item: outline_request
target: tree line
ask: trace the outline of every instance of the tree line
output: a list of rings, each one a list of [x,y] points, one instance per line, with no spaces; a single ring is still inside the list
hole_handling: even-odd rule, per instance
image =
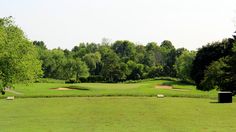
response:
[[[137,45],[131,41],[125,40],[118,40],[113,43],[109,43],[103,42],[99,44],[95,43],[81,43],[77,46],[76,46],[71,50],[64,50],[59,48],[50,50],[46,48],[46,46],[43,41],[34,41],[33,44],[37,48],[39,55],[39,59],[41,60],[44,73],[43,77],[48,78],[52,78],[57,79],[81,81],[96,82],[102,81],[103,82],[117,82],[129,80],[137,80],[142,79],[159,77],[161,76],[176,77],[178,73],[175,65],[176,61],[184,52],[186,56],[194,56],[195,54],[183,48],[176,49],[171,42],[167,40],[163,41],[160,45],[154,42],[149,43],[146,45]],[[185,60],[179,58],[178,62]],[[178,66],[182,64],[179,63]]]
[[[23,31],[16,25],[11,17],[7,17],[5,18],[0,18],[0,88],[2,89],[15,83],[22,82],[34,82],[38,80],[38,78],[49,78],[66,80],[69,82],[120,82],[130,80],[136,80],[159,77],[176,77],[186,82],[195,83],[198,90],[210,90],[215,89],[235,91],[236,89],[236,37],[222,40],[223,41],[210,43],[200,48],[196,51],[190,51],[184,48],[180,48],[176,49],[170,40],[165,40],[160,44],[153,42],[151,42],[145,45],[137,44],[127,40],[118,40],[113,43],[111,43],[105,39],[100,43],[80,43],[71,50],[58,48],[54,49],[48,49],[43,41],[30,41],[25,35]]]

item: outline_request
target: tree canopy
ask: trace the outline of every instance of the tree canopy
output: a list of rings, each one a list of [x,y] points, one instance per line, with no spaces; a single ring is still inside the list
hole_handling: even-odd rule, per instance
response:
[[[1,18],[0,21],[0,78],[2,82],[3,87],[10,86],[17,82],[31,82],[33,81],[42,75],[41,64],[41,63],[38,58],[38,53],[36,49],[32,43],[25,37],[24,33],[20,28],[15,25],[11,17],[7,17],[9,18]]]
[[[218,60],[223,57],[225,57],[231,55],[232,55],[232,50],[233,44],[231,39],[226,39],[221,42],[216,42],[209,44],[205,46],[204,46],[198,50],[195,58],[193,62],[193,67],[191,71],[191,76],[192,78],[195,82],[197,86],[197,88],[201,90],[202,88],[200,85],[200,84],[204,77],[204,72],[211,63]]]
[[[177,58],[175,64],[175,68],[177,73],[177,77],[183,80],[184,81],[191,82],[191,76],[190,76],[193,65],[191,64],[193,64],[193,60],[195,59],[196,52],[192,51],[188,51],[187,50],[183,51],[181,55],[178,57]]]

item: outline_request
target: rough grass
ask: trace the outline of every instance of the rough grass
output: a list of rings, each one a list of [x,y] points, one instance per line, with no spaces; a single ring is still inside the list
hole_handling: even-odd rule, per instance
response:
[[[94,97],[99,96],[155,96],[158,94],[164,94],[165,96],[172,97],[184,97],[207,98],[217,98],[217,91],[205,92],[197,90],[196,89],[194,85],[185,84],[177,81],[165,80],[143,80],[145,81],[140,81],[136,83],[85,83],[73,84],[51,83],[35,83],[26,85],[24,84],[20,84],[16,85],[15,90],[16,92],[23,93],[21,94],[15,94],[7,92],[8,93],[4,96],[0,97],[5,97],[10,95],[14,95],[18,97],[24,97],[22,98],[31,97],[81,97],[90,96]],[[170,85],[175,89],[155,89],[156,85],[161,85],[159,84]],[[63,91],[55,90],[55,88],[64,88],[62,87],[67,87],[76,89],[77,88],[79,90],[73,90]]]
[[[231,132],[236,131],[236,111],[235,113],[236,103],[228,104],[221,104],[215,103],[216,100],[209,99],[189,98],[171,98],[139,97],[81,97],[79,98],[36,98],[18,99],[11,101],[1,99],[0,102],[1,109],[0,110],[1,115],[0,122],[0,130],[4,132],[13,132],[11,131],[24,132],[31,131],[35,132],[40,131],[53,132],[55,131],[60,132],[72,132],[76,131],[87,132],[111,132],[115,131],[124,132],[184,132]]]

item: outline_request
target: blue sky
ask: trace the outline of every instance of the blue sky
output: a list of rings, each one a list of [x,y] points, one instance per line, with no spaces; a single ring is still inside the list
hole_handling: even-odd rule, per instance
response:
[[[236,19],[236,0],[0,0],[0,17],[13,16],[17,25],[19,25],[25,32],[25,33],[30,40],[41,40],[45,42],[48,48],[52,49],[58,47],[70,49],[81,42],[101,42],[102,38],[108,38],[113,41],[118,40],[129,40],[138,43],[145,44],[149,42],[156,42],[159,44],[164,40],[170,40],[176,48],[183,47],[194,50],[209,42],[216,41],[229,37],[236,29],[234,22]]]

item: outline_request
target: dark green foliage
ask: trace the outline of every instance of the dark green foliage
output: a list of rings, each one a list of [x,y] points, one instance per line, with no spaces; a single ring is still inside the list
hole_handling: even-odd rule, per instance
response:
[[[72,79],[90,82],[99,82],[103,81],[108,82],[114,82],[130,80],[137,80],[147,78],[152,78],[162,76],[170,76],[175,77],[175,69],[173,68],[175,61],[176,56],[175,49],[171,42],[167,40],[163,42],[161,47],[154,42],[149,43],[145,46],[141,45],[136,45],[130,41],[124,40],[125,41],[119,40],[112,44],[81,43],[77,46],[74,47],[71,51],[66,49],[65,50],[59,49],[48,50],[45,45],[43,41],[34,41],[34,44],[37,48],[40,56],[40,60],[44,63],[43,64],[44,77],[49,78],[59,79],[63,79],[68,80],[69,83],[71,78]],[[86,78],[81,80],[81,77]]]
[[[105,81],[112,82],[117,82],[122,79],[122,78],[124,75],[121,70],[120,63],[120,59],[116,53],[114,51],[110,50],[104,54],[103,55],[102,60],[103,64],[101,74],[104,78]]]
[[[135,54],[136,50],[135,52],[135,47],[134,43],[124,40],[126,41],[116,41],[112,46],[112,48],[119,57],[125,62],[129,61],[127,60],[132,60],[134,61]]]
[[[87,78],[87,82],[102,82],[103,80],[103,76],[99,75],[91,75]]]
[[[223,91],[231,91],[234,95],[236,92],[236,71],[235,73],[236,65],[236,44],[234,39],[229,39],[223,41],[219,43],[215,43],[211,45],[208,45],[204,47],[198,51],[196,59],[194,60],[192,72],[192,77],[194,78],[197,85],[197,89],[208,91],[213,89],[217,89]],[[195,69],[198,68],[200,69]]]
[[[43,41],[33,41],[33,44],[37,47],[41,49],[46,50],[47,49],[46,46]]]
[[[169,76],[174,77],[176,76],[176,72],[174,68],[174,65],[176,60],[176,56],[177,56],[175,47],[174,47],[170,41],[166,40],[164,41],[163,41],[161,45],[160,45],[163,58],[162,56],[162,58],[163,62],[162,60],[163,69],[165,74],[164,76]]]
[[[148,75],[149,78],[153,78],[163,76],[165,75],[163,68],[160,64],[159,66],[154,66],[150,68]]]
[[[176,76],[176,72],[174,68],[174,66],[176,59],[176,53],[175,49],[174,49],[170,50],[170,51],[166,53],[165,60],[166,58],[165,62],[166,62],[164,66],[164,72],[166,76],[176,77],[174,76]]]
[[[168,40],[164,40],[161,44],[160,47],[163,48],[170,50],[175,49],[175,48],[172,44],[172,42]]]
[[[236,92],[236,71],[235,73],[236,66],[236,62],[235,58],[236,56],[236,52],[235,47],[236,49],[236,43],[234,43],[234,48],[232,49],[233,53],[233,54],[226,57],[221,58],[218,60],[213,62],[207,69],[204,74],[204,78],[201,82],[200,85],[203,89],[204,90],[210,90],[216,88],[219,90],[224,91],[231,91],[235,96]]]
[[[77,80],[73,78],[72,79],[66,80],[65,83],[68,84],[80,83],[80,80]]]
[[[232,40],[230,39],[226,40],[221,41],[223,42],[217,42],[204,46],[200,49],[198,51],[196,55],[196,57],[194,61],[193,62],[193,67],[191,72],[191,76],[193,80],[194,80],[196,84],[198,89],[203,90],[203,89],[200,85],[201,82],[204,78],[204,72],[210,64],[214,61],[216,61],[223,57],[224,57],[232,55],[232,46],[233,48]]]
[[[176,49],[176,57],[180,57],[178,56],[182,55],[183,52],[188,51],[187,49],[183,48],[180,48]]]
[[[232,57],[229,59],[229,63],[227,64],[231,67],[229,67],[230,79],[231,77],[230,82],[231,86],[229,87],[232,89],[231,92],[232,90],[235,95],[236,93],[236,42],[234,42],[233,53]]]
[[[215,61],[209,66],[207,68],[204,73],[204,79],[201,81],[200,86],[202,89],[200,90],[208,91],[213,89],[217,89],[222,91],[229,90],[231,84],[229,82],[229,77],[227,72],[224,71],[230,67],[225,63],[227,62],[229,58],[225,57],[227,58],[222,58],[217,61]]]
[[[131,70],[131,72],[128,76],[128,79],[131,80],[136,80],[143,79],[143,75],[144,71],[143,73],[144,66],[141,64],[134,64],[130,70]]]

